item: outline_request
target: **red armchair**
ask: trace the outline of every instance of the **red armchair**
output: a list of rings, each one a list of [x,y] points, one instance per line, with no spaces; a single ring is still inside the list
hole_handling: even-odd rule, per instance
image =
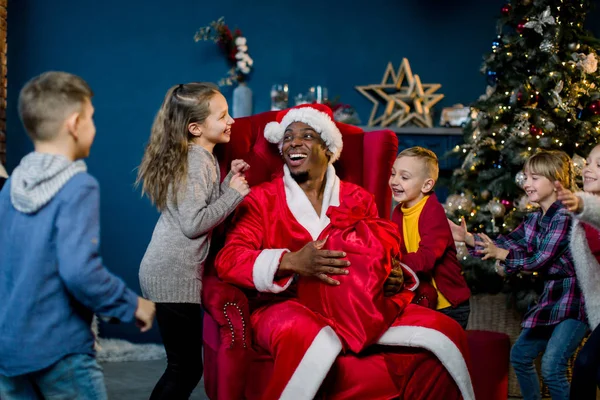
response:
[[[205,388],[209,399],[258,399],[269,380],[273,366],[271,358],[267,355],[254,352],[251,343],[248,300],[242,290],[218,280],[208,261],[203,284],[203,305],[206,311],[204,319],[204,346]],[[354,126],[337,123],[344,139],[344,146],[341,157],[335,164],[336,172],[341,179],[360,185],[374,194],[380,217],[389,218],[391,209],[391,193],[386,182],[399,146],[396,135],[388,130],[366,132]],[[233,159],[242,158],[251,165],[247,178],[251,186],[270,180],[281,171],[283,163],[277,147],[264,139],[263,130],[268,122],[275,120],[276,112],[268,112],[238,119],[233,126],[230,144],[215,149],[224,177]],[[214,237],[212,249],[218,251],[219,237]]]

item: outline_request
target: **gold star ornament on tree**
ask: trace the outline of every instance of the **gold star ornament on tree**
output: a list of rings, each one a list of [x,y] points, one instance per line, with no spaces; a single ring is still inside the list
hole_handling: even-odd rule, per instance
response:
[[[374,104],[370,115],[368,126],[380,126],[385,127],[394,124],[399,127],[412,123],[422,127],[432,127],[431,108],[445,96],[435,92],[441,88],[441,84],[422,84],[419,76],[413,74],[408,61],[405,57],[396,73],[390,61],[387,66],[381,84],[374,84],[354,87]],[[383,110],[379,110],[381,105]]]

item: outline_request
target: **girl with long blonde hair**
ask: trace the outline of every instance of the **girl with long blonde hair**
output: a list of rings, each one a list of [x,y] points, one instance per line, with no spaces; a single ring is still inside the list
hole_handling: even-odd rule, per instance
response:
[[[213,152],[215,145],[229,143],[233,121],[229,114],[226,100],[215,85],[208,83],[188,83],[170,87],[156,116],[139,170],[136,184],[142,185],[142,193],[148,197],[161,213],[140,267],[139,277],[143,294],[156,303],[156,317],[167,355],[167,368],[152,392],[151,399],[188,399],[202,376],[202,319],[201,296],[203,267],[209,252],[212,230],[230,214],[250,191],[243,173],[250,167],[242,160],[233,160],[229,173],[221,185],[219,166]]]
[[[586,315],[581,291],[577,282],[573,256],[569,244],[569,236],[571,225],[571,214],[559,199],[555,182],[567,188],[575,188],[572,162],[566,153],[561,151],[541,150],[527,160],[524,167],[526,179],[523,187],[530,202],[539,204],[539,210],[529,214],[523,223],[506,236],[500,236],[493,240],[484,234],[472,234],[467,232],[464,220],[460,226],[450,222],[455,241],[462,241],[475,249],[473,253],[487,259],[496,259],[496,272],[501,276],[521,272],[530,274],[535,272],[544,282],[543,290],[536,303],[530,306],[521,324],[523,329],[511,350],[510,358],[516,374],[524,400],[542,399],[539,380],[533,361],[542,353],[541,370],[542,377],[550,392],[552,399],[569,399],[569,383],[567,379],[567,364],[587,332]]]

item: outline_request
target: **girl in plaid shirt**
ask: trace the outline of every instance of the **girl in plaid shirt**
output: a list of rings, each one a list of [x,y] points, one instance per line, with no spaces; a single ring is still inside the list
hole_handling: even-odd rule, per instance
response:
[[[523,330],[511,350],[511,362],[515,370],[524,399],[541,399],[539,380],[533,362],[543,351],[541,373],[553,399],[569,399],[569,383],[566,376],[568,362],[587,332],[587,327],[582,295],[575,277],[575,269],[569,245],[571,218],[567,209],[557,198],[557,190],[554,185],[556,181],[568,188],[574,187],[571,160],[565,153],[560,151],[540,151],[528,159],[523,168],[527,178],[524,187],[530,202],[538,203],[541,209],[528,215],[523,223],[507,236],[499,236],[494,242],[485,234],[472,234],[467,231],[463,220],[461,226],[451,223],[454,239],[475,248],[474,253],[486,259],[497,259],[496,271],[502,276],[519,272],[531,273],[537,272],[544,281],[544,289],[537,303],[528,310],[522,323]]]
[[[573,213],[573,223],[570,241],[570,247],[573,254],[575,268],[578,281],[584,296],[589,325],[593,331],[577,358],[573,370],[571,389],[571,399],[584,400],[596,400],[596,388],[600,381],[600,295],[598,291],[600,284],[600,145],[596,145],[592,150],[582,171],[584,192],[574,193],[558,184],[556,186],[558,190],[558,198]]]

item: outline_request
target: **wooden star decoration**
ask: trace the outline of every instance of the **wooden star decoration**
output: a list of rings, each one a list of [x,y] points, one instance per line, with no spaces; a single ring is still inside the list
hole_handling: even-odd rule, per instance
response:
[[[401,93],[407,95],[413,91],[415,82],[408,60],[404,58],[396,73],[391,62],[388,63],[382,79],[381,84],[374,84],[354,87],[374,104],[369,119],[368,126],[385,126],[390,125],[388,121],[392,121],[409,111],[410,107],[401,100],[390,97],[390,94],[394,94]],[[383,99],[385,106],[382,113],[378,115],[379,108]],[[394,119],[390,119],[393,115]]]
[[[380,126],[384,127],[396,122],[396,126],[403,126],[410,122],[423,127],[432,127],[431,108],[443,98],[444,94],[434,93],[442,86],[438,84],[422,84],[418,75],[413,75],[409,62],[405,57],[396,73],[390,61],[387,66],[381,83],[354,87],[372,102],[373,106],[367,126]],[[382,101],[385,105],[382,113],[378,116],[378,111]]]

